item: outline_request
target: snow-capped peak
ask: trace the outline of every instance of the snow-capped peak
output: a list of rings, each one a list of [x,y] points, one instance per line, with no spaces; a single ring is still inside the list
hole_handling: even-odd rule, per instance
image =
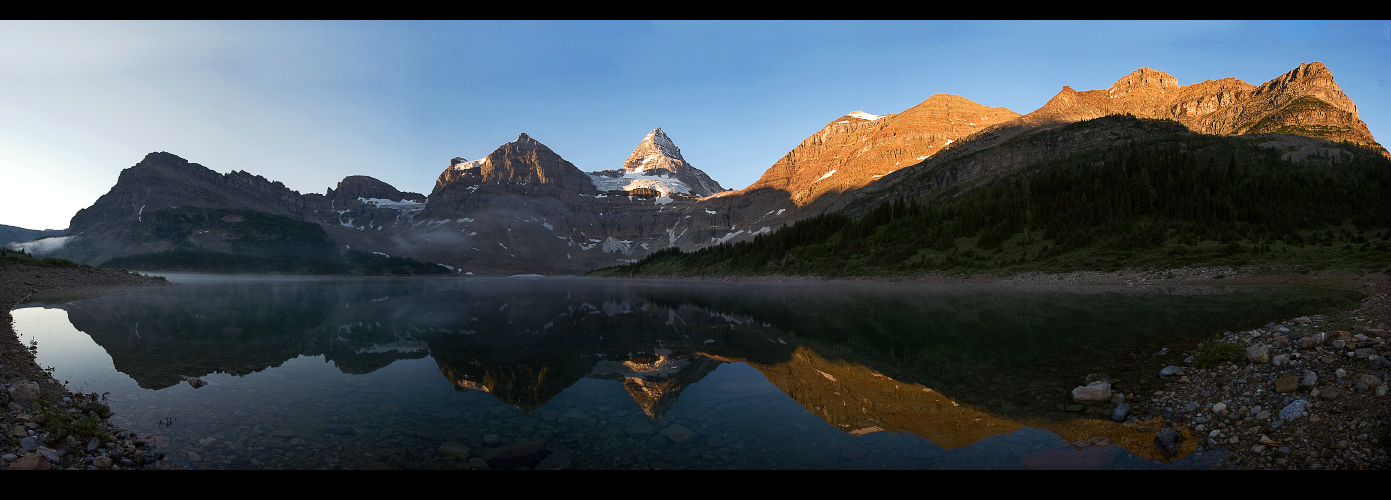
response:
[[[679,149],[674,143],[664,132],[661,128],[656,128],[647,134],[642,142],[645,144],[651,144],[657,148],[663,154],[671,158],[683,160]],[[641,149],[642,145],[638,147]]]

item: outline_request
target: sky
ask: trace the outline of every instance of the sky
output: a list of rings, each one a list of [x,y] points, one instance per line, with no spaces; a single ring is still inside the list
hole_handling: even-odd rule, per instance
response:
[[[525,132],[586,172],[618,168],[649,131],[660,126],[681,149],[684,158],[727,188],[743,189],[800,142],[834,119],[857,109],[879,115],[902,111],[937,93],[957,94],[982,104],[1028,114],[1068,85],[1077,90],[1103,89],[1144,65],[1170,73],[1183,85],[1232,76],[1257,85],[1310,61],[1325,62],[1379,142],[1391,139],[1391,21],[1049,22],[1012,21],[844,22],[551,21],[535,22],[0,22],[0,195],[5,202],[0,223],[33,229],[65,229],[71,217],[111,189],[120,173],[151,152],[165,151],[223,173],[239,169],[281,182],[296,191],[322,193],[348,175],[370,175],[403,190],[428,194],[451,158],[478,159]]]

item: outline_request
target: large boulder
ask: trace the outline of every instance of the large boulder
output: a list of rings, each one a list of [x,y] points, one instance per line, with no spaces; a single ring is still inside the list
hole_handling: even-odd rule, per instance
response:
[[[1247,348],[1246,353],[1247,359],[1253,363],[1260,364],[1267,364],[1270,360],[1270,352],[1268,346],[1258,343],[1252,345]]]
[[[17,377],[9,382],[9,394],[13,401],[23,406],[27,406],[31,402],[38,399],[41,395],[40,386],[36,383],[22,377]]]
[[[1173,428],[1164,428],[1155,435],[1154,443],[1164,454],[1167,457],[1175,455],[1179,452],[1179,435]]]
[[[1073,389],[1072,393],[1072,397],[1075,402],[1090,405],[1105,404],[1109,404],[1111,400],[1112,394],[1111,384],[1104,381],[1096,381],[1084,386],[1079,386]]]

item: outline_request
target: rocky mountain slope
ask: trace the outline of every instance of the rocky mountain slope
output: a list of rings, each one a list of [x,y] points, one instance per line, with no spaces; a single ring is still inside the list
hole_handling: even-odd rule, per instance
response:
[[[36,230],[0,224],[0,246],[8,246],[15,243],[23,243],[46,237],[60,236],[64,230]]]
[[[1232,78],[1180,86],[1174,76],[1147,67],[1136,70],[1106,89],[1078,92],[1066,87],[1040,109],[1025,115],[940,93],[902,112],[882,116],[856,111],[831,121],[771,166],[755,184],[731,192],[685,161],[678,146],[659,128],[648,133],[621,168],[587,173],[526,133],[478,160],[454,158],[438,178],[430,196],[404,192],[368,176],[350,176],[323,194],[300,194],[278,183],[239,170],[223,175],[168,153],[153,153],[121,174],[116,186],[92,206],[78,213],[62,237],[43,240],[46,253],[96,265],[116,257],[191,248],[222,252],[237,251],[241,233],[274,239],[275,231],[230,231],[245,219],[240,210],[266,214],[276,227],[292,227],[294,221],[315,222],[329,239],[342,251],[352,249],[437,262],[461,274],[571,274],[636,260],[658,249],[676,247],[687,251],[724,242],[747,240],[804,218],[848,208],[856,215],[888,198],[916,198],[1039,161],[1132,140],[1145,140],[1177,133],[1257,136],[1298,156],[1333,154],[1338,140],[1372,147],[1386,154],[1357,115],[1357,109],[1322,63],[1307,63],[1258,87]],[[1127,114],[1142,120],[1102,118]]]
[[[937,189],[1015,169],[1042,159],[1084,151],[1126,140],[1141,140],[1176,131],[1218,135],[1246,135],[1260,137],[1268,144],[1290,147],[1296,157],[1337,151],[1336,143],[1346,141],[1388,154],[1358,117],[1356,105],[1339,89],[1326,65],[1308,62],[1257,87],[1235,78],[1205,81],[1182,87],[1172,75],[1146,67],[1135,70],[1104,90],[1076,91],[1066,86],[1038,110],[975,132],[932,157],[886,176],[884,180],[828,206],[824,211],[840,210],[859,198],[861,208],[891,197],[919,196]],[[1151,125],[1136,129],[1133,122],[1118,120],[1114,129],[1092,124],[1085,130],[1066,126],[1117,114],[1151,120]]]
[[[765,191],[784,192],[797,207],[806,207],[827,194],[836,195],[856,190],[898,169],[923,161],[954,142],[988,127],[1016,118],[1019,114],[1007,109],[984,106],[959,96],[938,93],[918,105],[901,112],[882,116],[856,111],[836,119],[808,138],[768,169],[759,180],[739,193],[753,196]]]

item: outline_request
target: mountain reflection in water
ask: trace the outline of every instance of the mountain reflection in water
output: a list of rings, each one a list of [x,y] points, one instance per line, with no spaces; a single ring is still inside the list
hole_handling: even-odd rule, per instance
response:
[[[1057,411],[1056,405],[1089,373],[1108,372],[1125,393],[1144,390],[1136,364],[1121,361],[1128,355],[1147,355],[1160,347],[1346,302],[1350,294],[1331,291],[1275,289],[1223,289],[1143,290],[1109,287],[1060,287],[778,284],[739,285],[553,278],[386,280],[174,277],[185,286],[56,303],[76,329],[88,335],[109,354],[115,368],[146,390],[177,386],[183,376],[269,372],[300,356],[321,357],[346,375],[373,373],[397,361],[430,358],[455,391],[482,391],[527,415],[556,416],[541,409],[583,380],[617,381],[657,427],[686,391],[727,363],[746,364],[811,414],[850,437],[885,432],[917,435],[944,449],[966,447],[990,437],[1043,428],[1067,442],[1103,437],[1120,446],[1087,453],[1082,467],[1113,467],[1118,447],[1141,459],[1162,461],[1149,433],[1099,418]],[[1044,452],[1011,467],[1066,466],[1078,453],[1055,460]],[[818,466],[839,468],[865,452],[849,444],[839,459]],[[775,465],[726,460],[718,465],[766,467]],[[578,462],[579,467],[600,468],[615,464]]]

